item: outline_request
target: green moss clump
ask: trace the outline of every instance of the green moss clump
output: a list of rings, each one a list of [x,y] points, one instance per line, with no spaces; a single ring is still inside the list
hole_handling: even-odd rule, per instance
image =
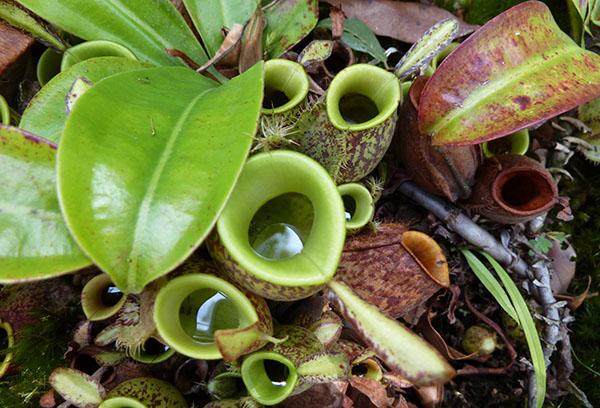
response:
[[[581,293],[586,289],[589,275],[592,279],[590,292],[600,291],[600,204],[600,175],[597,167],[577,156],[572,159],[567,169],[575,177],[575,181],[562,181],[559,190],[562,195],[568,195],[571,199],[571,205],[575,219],[569,222],[559,222],[553,229],[569,234],[569,239],[577,253],[577,269],[575,277],[569,288],[569,292],[577,294]],[[571,330],[570,336],[574,352],[580,361],[574,360],[574,370],[571,379],[579,389],[585,393],[593,406],[600,406],[600,374],[600,329],[600,296],[586,300],[573,314],[576,321],[569,326]],[[582,407],[582,402],[573,396],[569,396],[563,402],[562,407]]]
[[[41,310],[33,313],[37,320],[35,324],[24,326],[19,333],[15,346],[0,353],[14,352],[13,362],[18,366],[18,373],[0,378],[0,407],[10,408],[15,407],[33,408],[38,407],[41,396],[51,388],[48,382],[48,377],[55,368],[69,365],[63,357],[70,339],[70,334],[81,317],[80,305],[74,304],[62,313],[53,313]]]

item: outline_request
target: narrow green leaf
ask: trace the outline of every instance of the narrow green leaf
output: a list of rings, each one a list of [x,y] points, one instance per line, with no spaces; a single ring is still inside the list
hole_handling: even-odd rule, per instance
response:
[[[516,321],[519,321],[517,314],[506,292],[502,287],[497,280],[484,265],[470,250],[464,248],[459,250],[466,259],[470,267],[480,281],[493,296],[505,312]]]
[[[479,251],[493,267],[503,284],[513,304],[518,316],[518,323],[522,326],[528,345],[536,377],[537,393],[536,407],[541,408],[544,402],[546,391],[546,369],[543,351],[541,345],[540,339],[528,307],[519,290],[511,278],[501,265],[487,253],[483,251]]]
[[[409,75],[426,67],[433,58],[452,42],[458,31],[458,24],[456,20],[450,19],[445,19],[432,26],[417,42],[413,44],[409,50],[396,65],[395,73],[400,79],[404,79]]]
[[[56,195],[56,180],[55,165],[56,145],[22,130],[2,125],[0,129],[0,283],[12,283],[47,278],[82,268],[91,264],[72,238],[63,220]]]
[[[67,45],[63,39],[50,27],[40,19],[22,7],[18,5],[16,1],[10,0],[0,1],[0,18],[9,24],[26,32],[41,42],[58,50],[62,51],[66,49]]]
[[[425,87],[420,100],[419,115],[419,127],[423,133],[432,135],[434,145],[467,145],[492,140],[536,124],[579,105],[600,95],[600,56],[582,49],[567,35],[560,30],[546,5],[538,1],[529,1],[520,4],[497,16],[461,44],[453,53],[449,55],[431,77]]]
[[[255,0],[223,0],[217,1],[195,0],[183,0],[184,3],[210,55],[214,56],[223,41],[221,30],[224,27],[230,28],[237,23],[245,25],[248,21],[258,6],[259,1]]]
[[[271,3],[263,9],[264,17],[267,22],[263,35],[263,43],[264,49],[269,58],[276,58],[292,47],[313,30],[318,21],[318,0],[280,0]]]
[[[25,130],[58,144],[66,120],[65,99],[68,90],[77,77],[84,77],[91,82],[95,83],[106,77],[114,74],[138,69],[149,68],[150,64],[125,58],[113,57],[100,57],[83,61],[60,73],[44,86],[29,103],[21,118],[19,127]]]
[[[582,21],[586,20],[588,16],[589,10],[590,5],[588,0],[569,0],[573,5],[576,9]]]
[[[18,0],[23,5],[50,22],[86,40],[108,40],[127,46],[140,60],[159,65],[185,65],[182,60],[168,55],[166,49],[178,49],[200,65],[209,60],[182,17],[169,0],[52,0]]]
[[[67,401],[80,408],[95,408],[101,403],[106,396],[106,392],[103,386],[89,375],[85,373],[75,369],[63,367],[59,367],[53,371],[49,378],[49,381],[53,388]]]
[[[385,53],[377,38],[365,23],[358,19],[350,18],[344,20],[344,27],[341,39],[344,42],[353,49],[357,51],[369,54],[379,62],[388,60]],[[323,27],[331,30],[331,19],[327,18],[319,22],[318,27]]]
[[[395,320],[384,315],[374,306],[364,301],[359,297],[346,285],[333,279],[327,285],[329,289],[327,296],[339,311],[345,320],[349,322],[366,342],[390,368],[412,383],[418,386],[441,384],[453,377],[456,373],[443,356],[427,342]]]
[[[127,293],[139,293],[147,283],[171,270],[184,260],[202,241],[214,224],[233,188],[248,153],[257,124],[262,102],[262,63],[257,65],[222,86],[190,69],[179,67],[164,67],[121,73],[98,82],[81,96],[67,119],[58,152],[58,191],[65,219],[79,244],[101,269],[108,273],[116,285]]]

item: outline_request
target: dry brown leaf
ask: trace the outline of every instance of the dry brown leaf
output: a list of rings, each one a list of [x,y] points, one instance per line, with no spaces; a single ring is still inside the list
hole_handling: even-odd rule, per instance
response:
[[[276,406],[280,408],[311,408],[315,407],[324,408],[339,408],[342,404],[344,398],[344,394],[340,390],[334,383],[322,383],[320,384],[316,384],[307,390],[299,394],[291,396],[281,403]]]
[[[345,17],[341,6],[340,5],[336,6],[333,6],[330,11],[330,15],[332,27],[332,39],[338,39],[342,37],[343,31],[343,24]]]
[[[360,19],[377,35],[391,37],[407,43],[414,43],[432,26],[443,19],[450,18],[456,19],[459,24],[459,30],[457,36],[463,36],[476,30],[479,26],[472,25],[460,20],[448,11],[437,7],[417,3],[401,2],[386,0],[323,0],[333,5],[342,5],[342,9],[346,17]]]
[[[0,75],[23,54],[34,42],[33,38],[12,27],[0,22]]]
[[[442,402],[443,398],[443,385],[433,386],[421,387],[417,389],[417,392],[424,408],[436,408],[441,407]]]
[[[588,284],[586,290],[582,294],[578,295],[571,295],[567,294],[561,295],[555,295],[556,300],[565,300],[568,302],[568,306],[571,310],[575,310],[580,307],[584,300],[597,296],[599,292],[588,293],[590,288],[592,279],[591,276],[588,276]]]
[[[367,396],[373,404],[377,407],[382,407],[386,404],[390,404],[385,387],[379,382],[373,379],[368,377],[364,377],[352,376],[349,381],[351,386],[358,390],[363,394]]]
[[[442,336],[436,331],[431,322],[431,307],[429,311],[422,316],[417,325],[418,330],[422,333],[426,340],[439,351],[441,352],[443,356],[450,360],[460,361],[461,360],[474,360],[482,362],[486,361],[490,357],[479,355],[477,352],[467,355],[457,350],[450,346],[448,346]]]
[[[240,57],[241,47],[241,40],[244,29],[244,25],[235,23],[226,35],[221,45],[214,56],[208,61],[196,70],[201,73],[203,72],[215,64],[219,63],[223,65],[237,66]]]
[[[263,59],[263,49],[262,45],[263,41],[263,32],[266,22],[263,16],[261,8],[258,6],[256,11],[251,18],[247,25],[243,38],[239,61],[239,72],[242,73],[254,65],[254,64]]]
[[[555,295],[565,293],[575,274],[576,268],[576,253],[573,247],[567,242],[566,248],[562,248],[563,244],[552,239],[552,245],[548,251],[547,256],[552,259],[550,273],[550,281],[552,290]]]

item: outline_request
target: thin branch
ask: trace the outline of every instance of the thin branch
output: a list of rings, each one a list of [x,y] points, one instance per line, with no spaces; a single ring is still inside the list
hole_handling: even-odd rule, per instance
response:
[[[489,254],[503,266],[511,269],[520,276],[524,278],[529,278],[527,273],[528,267],[527,263],[516,255],[508,250],[494,237],[487,231],[479,226],[468,217],[458,208],[448,203],[443,199],[425,191],[412,181],[404,181],[397,187],[400,192],[431,212],[440,219],[445,222],[448,227],[459,235],[470,244],[483,250]]]

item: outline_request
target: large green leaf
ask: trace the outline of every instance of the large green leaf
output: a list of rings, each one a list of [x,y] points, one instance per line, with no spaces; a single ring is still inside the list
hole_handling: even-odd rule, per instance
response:
[[[230,28],[236,23],[245,25],[248,21],[258,6],[259,1],[255,0],[223,0],[217,1],[195,0],[183,0],[184,3],[210,55],[214,56],[219,48],[223,40],[221,32],[222,27]]]
[[[19,127],[25,130],[42,137],[55,143],[59,141],[66,118],[65,103],[65,98],[68,90],[77,77],[84,77],[94,83],[106,77],[117,73],[150,67],[151,65],[139,61],[117,57],[102,57],[86,60],[69,68],[55,77],[38,92],[28,105],[21,118]]]
[[[0,283],[10,283],[51,277],[84,267],[91,263],[80,250],[67,229],[60,211],[56,193],[55,157],[56,145],[19,129],[0,125]]]
[[[165,49],[178,49],[199,64],[206,62],[207,57],[182,17],[169,0],[52,0],[18,0],[21,4],[52,23],[86,40],[109,40],[126,46],[142,61],[146,61],[158,65],[184,65],[183,61],[167,54]]]
[[[263,9],[267,25],[264,31],[263,38],[264,49],[270,58],[277,58],[311,32],[318,22],[318,0],[280,0],[271,3]]]
[[[163,67],[117,74],[100,81],[81,96],[67,119],[58,152],[58,192],[65,218],[77,241],[95,263],[111,276],[116,285],[126,292],[137,293],[150,281],[166,273],[185,259],[202,241],[220,213],[238,177],[255,133],[262,101],[262,63],[219,87],[217,83],[183,67]]]
[[[444,60],[427,83],[421,96],[419,114],[419,126],[423,133],[433,134],[433,143],[439,145],[461,145],[479,143],[506,135],[541,122],[600,95],[600,57],[593,53],[582,49],[561,31],[553,19],[548,7],[537,1],[529,1],[516,6],[496,17],[469,38]]]

